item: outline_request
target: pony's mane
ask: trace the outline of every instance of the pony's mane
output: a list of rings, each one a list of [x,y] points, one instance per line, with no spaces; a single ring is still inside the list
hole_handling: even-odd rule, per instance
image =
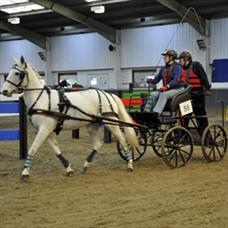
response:
[[[43,81],[38,71],[35,67],[30,64],[27,65],[33,70],[33,71],[37,77],[37,78],[43,82]]]

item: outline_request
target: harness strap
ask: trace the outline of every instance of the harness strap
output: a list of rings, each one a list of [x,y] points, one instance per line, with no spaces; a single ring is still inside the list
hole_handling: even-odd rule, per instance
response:
[[[59,102],[58,104],[60,113],[67,114],[68,111],[70,107],[71,103],[69,100],[64,94],[61,90],[58,90],[59,98]],[[66,118],[60,117],[59,117],[57,121],[57,124],[55,129],[54,132],[58,135],[61,131],[62,130],[65,119]],[[64,112],[64,110],[65,106],[66,108]]]
[[[64,109],[65,103],[63,92],[60,90],[58,90],[59,100],[58,107],[59,105],[59,111],[62,113]]]
[[[32,115],[32,111],[42,95],[44,91],[46,91],[48,95],[48,110],[51,110],[51,93],[50,89],[46,86],[44,86],[41,91],[40,93],[33,104],[32,105],[28,111],[27,113],[30,117]]]
[[[48,102],[49,100],[48,105],[48,109],[51,110],[51,93],[50,89],[46,86],[44,86],[44,88],[46,91],[48,95]]]
[[[118,114],[114,112],[105,112],[101,114],[103,115],[102,116],[108,117],[106,116],[111,117],[115,117],[119,118]]]
[[[141,128],[146,130],[149,127],[140,124],[140,125],[136,123],[131,123],[113,119],[111,119],[107,117],[102,117],[88,114],[87,116],[90,117],[91,115],[91,119],[87,119],[83,118],[73,117],[66,114],[64,114],[57,112],[47,110],[39,109],[35,109],[31,111],[33,115],[43,115],[54,118],[59,118],[59,117],[69,120],[86,121],[84,122],[96,123],[98,124],[104,122],[104,124],[114,125],[118,126],[129,127],[137,128],[137,129]]]
[[[19,84],[18,85],[7,79],[6,78],[6,82],[10,83],[11,84],[17,88]]]
[[[102,114],[102,108],[101,97],[98,89],[95,89],[96,93],[97,91],[99,102],[99,114]]]
[[[112,105],[110,101],[110,100],[105,92],[101,90],[99,90],[101,93],[102,91],[102,93],[106,98],[109,104],[111,110],[114,114],[114,110]],[[103,113],[102,112],[102,114],[103,114]]]
[[[7,82],[16,87],[17,88],[21,85],[23,81],[25,76],[26,76],[28,80],[28,74],[26,70],[21,70],[20,67],[19,69],[17,65],[15,65],[11,68],[14,69],[20,72],[20,79],[21,79],[19,83],[17,84],[7,79],[6,78],[6,82]]]
[[[32,111],[35,106],[43,93],[45,88],[43,88],[35,101],[30,108],[27,113],[30,117],[31,116],[33,112]]]

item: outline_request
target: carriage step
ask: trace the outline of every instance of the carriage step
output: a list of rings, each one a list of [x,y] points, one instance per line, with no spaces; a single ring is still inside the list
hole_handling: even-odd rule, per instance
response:
[[[161,124],[176,124],[177,123],[177,119],[168,117],[160,117],[158,118]]]

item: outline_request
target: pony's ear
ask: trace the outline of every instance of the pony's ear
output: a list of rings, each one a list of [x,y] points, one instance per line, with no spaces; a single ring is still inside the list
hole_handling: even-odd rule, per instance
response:
[[[13,62],[14,64],[18,64],[18,60],[14,57],[13,58]]]
[[[21,65],[24,65],[26,69],[27,65],[27,62],[26,64],[25,60],[23,56],[21,56],[20,61]]]
[[[24,64],[25,62],[25,60],[23,56],[21,56],[20,60],[21,64]]]

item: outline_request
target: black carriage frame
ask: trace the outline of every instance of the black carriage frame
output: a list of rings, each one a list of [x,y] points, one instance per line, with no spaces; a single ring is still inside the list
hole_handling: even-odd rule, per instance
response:
[[[191,160],[194,146],[201,146],[203,156],[207,162],[214,162],[222,160],[224,158],[227,148],[227,135],[224,129],[224,103],[221,101],[222,113],[222,125],[216,124],[208,125],[202,132],[196,119],[201,118],[207,118],[207,116],[181,116],[178,107],[180,102],[190,100],[190,88],[186,88],[181,97],[177,103],[175,108],[169,106],[175,103],[176,96],[168,102],[162,115],[158,117],[154,112],[144,112],[143,110],[147,97],[143,94],[139,95],[144,102],[141,107],[136,107],[137,110],[131,111],[134,106],[130,103],[135,99],[135,94],[130,97],[129,113],[136,122],[143,126],[147,126],[147,129],[135,129],[140,143],[140,148],[135,149],[129,148],[131,150],[133,159],[135,161],[139,160],[145,153],[148,146],[151,146],[156,155],[163,158],[164,162],[171,168],[178,168],[186,165]],[[124,150],[118,142],[117,144],[117,148],[121,158],[125,159]],[[193,126],[183,126],[183,120],[189,119]],[[193,137],[193,131],[197,132],[197,137]]]

